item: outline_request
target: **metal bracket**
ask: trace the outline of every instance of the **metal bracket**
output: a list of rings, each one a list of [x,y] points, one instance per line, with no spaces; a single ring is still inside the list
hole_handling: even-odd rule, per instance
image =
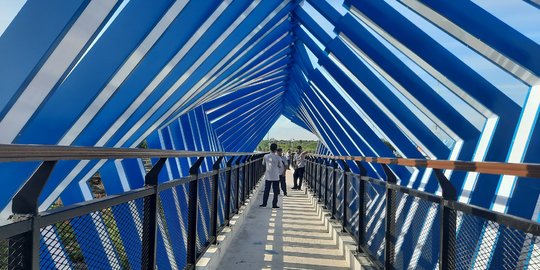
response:
[[[393,184],[396,184],[397,182],[397,178],[393,172],[392,171],[387,164],[381,164],[382,167],[386,176],[386,182]]]
[[[219,170],[220,168],[220,164],[222,160],[225,157],[221,156],[214,162],[214,163],[212,167],[213,170]]]
[[[359,161],[355,161],[355,163],[359,169],[361,178],[363,176],[367,176],[367,169],[361,164],[363,163]]]
[[[227,160],[226,165],[227,167],[231,167],[233,162],[234,161],[238,158],[237,157],[233,157],[235,156],[231,157]]]
[[[448,180],[444,174],[441,169],[433,169],[433,170],[438,181],[440,186],[441,186],[443,198],[447,200],[451,200],[453,201],[457,200],[457,192],[452,183]]]
[[[199,170],[200,167],[205,158],[206,157],[199,157],[195,163],[190,167],[189,171],[190,175],[194,175],[198,174]]]
[[[343,167],[345,172],[350,172],[350,167],[346,161],[345,160],[341,160],[341,158],[339,161]]]
[[[148,185],[157,185],[158,183],[158,176],[165,163],[167,159],[168,158],[160,158],[158,161],[145,176],[145,184]]]
[[[38,203],[39,197],[52,171],[57,163],[57,161],[44,161],[28,180],[27,180],[25,184],[17,193],[14,197],[12,201],[12,210],[14,214],[18,214],[22,215],[27,214],[35,215],[38,214]]]

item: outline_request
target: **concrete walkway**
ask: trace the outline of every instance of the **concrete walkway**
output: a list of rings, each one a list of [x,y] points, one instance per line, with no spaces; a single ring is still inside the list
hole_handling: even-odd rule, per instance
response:
[[[262,188],[258,197],[260,201],[253,202],[255,208],[250,211],[245,222],[236,237],[223,255],[219,269],[350,269],[344,257],[335,244],[323,223],[318,217],[314,207],[311,203],[304,191],[294,191],[289,189],[292,185],[292,172],[288,171],[287,181],[288,193],[287,197],[280,196],[280,209],[264,208],[259,208],[262,198]],[[271,205],[272,193],[267,204]]]

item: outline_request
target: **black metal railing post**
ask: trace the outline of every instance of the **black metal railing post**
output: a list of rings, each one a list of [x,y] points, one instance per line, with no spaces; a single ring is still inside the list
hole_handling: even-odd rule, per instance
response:
[[[311,180],[309,174],[310,162],[309,157],[306,157],[305,160],[305,167],[304,178],[306,190],[309,188],[309,184]]]
[[[305,160],[306,163],[305,164],[304,181],[306,182],[306,190],[309,189],[310,189],[311,180],[310,171],[311,166],[311,162],[309,157],[306,157]]]
[[[57,163],[57,161],[44,161],[26,182],[24,186],[17,192],[12,201],[12,211],[14,215],[13,220],[32,218],[32,229],[29,231],[10,238],[8,250],[8,254],[14,253],[19,249],[22,257],[14,256],[8,256],[8,265],[9,269],[18,269],[16,270],[28,269],[37,270],[40,266],[40,225],[38,213],[38,199],[52,171]]]
[[[244,203],[244,205],[249,197],[249,186],[248,181],[249,183],[249,178],[248,165],[250,161],[252,156],[248,156],[248,158],[244,161],[243,170],[244,177],[243,186],[243,194],[244,194],[242,203]]]
[[[262,157],[265,155],[261,154],[259,154],[257,159],[255,165],[256,163],[256,176],[255,183],[258,184],[261,179],[262,175]]]
[[[226,172],[225,193],[225,207],[224,224],[228,227],[230,223],[231,205],[231,192],[232,170],[232,164],[235,159],[235,157],[230,157],[226,164]]]
[[[329,172],[328,168],[329,164],[329,160],[327,158],[324,162],[325,174],[324,173],[325,181],[324,179],[325,184],[324,193],[324,206],[327,210],[328,206],[328,188]]]
[[[449,201],[457,201],[457,191],[451,183],[440,169],[433,169],[442,191],[443,199],[440,206],[441,215],[440,216],[440,246],[439,269],[443,270],[456,269],[455,257],[456,255],[456,231],[457,215],[456,210],[450,208],[446,206]]]
[[[242,191],[240,200],[240,204],[242,204],[245,202],[246,196],[245,189],[246,191],[246,183],[245,179],[246,174],[245,169],[245,163],[249,156],[245,156],[242,160],[242,161],[239,165],[241,169],[242,179]]]
[[[317,179],[315,173],[315,158],[311,158],[311,166],[309,172],[311,176],[311,190],[312,190],[314,195],[318,194],[317,193],[317,190],[315,186],[317,183]]]
[[[198,190],[199,168],[203,161],[204,161],[204,157],[199,157],[195,163],[191,167],[189,171],[191,176],[193,176],[195,179],[189,182],[189,190],[188,213],[188,223],[187,244],[187,248],[186,252],[187,258],[187,264],[186,268],[190,269],[194,269],[196,264],[197,256],[196,244],[197,238],[197,229],[198,207]]]
[[[214,174],[212,180],[212,200],[211,209],[210,216],[211,214],[210,223],[210,244],[217,244],[217,232],[218,210],[218,205],[219,203],[218,198],[219,188],[220,164],[223,158],[223,155],[217,158],[212,167]]]
[[[251,188],[252,192],[254,192],[255,182],[255,168],[256,156],[255,156],[252,161],[251,166]]]
[[[313,158],[313,159],[311,162],[311,179],[313,179],[312,183],[313,185],[312,189],[313,191],[313,195],[316,199],[317,197],[317,158]]]
[[[364,205],[365,198],[366,186],[366,182],[363,178],[367,176],[367,171],[360,161],[355,161],[356,164],[360,171],[359,176],[358,202],[358,235],[357,237],[358,245],[357,247],[358,251],[361,251],[361,247],[365,242],[365,223],[364,219],[366,215],[365,212],[365,203]]]
[[[385,269],[392,269],[394,263],[396,238],[395,227],[396,204],[395,199],[395,193],[397,192],[389,188],[388,184],[396,184],[397,178],[391,170],[386,164],[381,164],[386,175],[386,201],[385,224]]]
[[[252,188],[251,181],[252,183],[252,167],[254,156],[250,156],[249,163],[248,161],[247,166],[248,178],[247,176],[248,182],[248,194],[249,194],[248,198],[251,198],[252,196],[251,192]]]
[[[347,202],[348,188],[348,175],[350,172],[350,168],[347,162],[343,160],[340,160],[342,164],[343,168],[343,189],[342,194],[343,198],[342,221],[342,231],[345,232],[348,223],[347,216],[348,200]]]
[[[157,241],[157,219],[159,195],[157,191],[158,183],[158,176],[165,163],[168,158],[160,158],[158,161],[145,176],[145,185],[148,187],[154,187],[156,191],[154,194],[144,197],[143,202],[143,210],[144,208],[143,219],[142,240],[143,246],[147,245],[146,249],[143,248],[142,257],[142,269],[156,269]]]
[[[240,200],[240,164],[243,157],[238,157],[236,160],[235,165],[236,163],[236,180],[235,178],[236,187],[235,194],[236,192],[235,199],[235,211],[237,214],[239,210]]]
[[[253,156],[249,156],[249,157],[245,164],[245,177],[246,197],[246,201],[251,197],[250,190],[250,169],[251,159],[252,161]]]
[[[319,160],[320,167],[319,168],[319,198],[318,202],[322,202],[323,198],[323,182],[325,177],[326,169],[325,164],[325,160],[321,158]]]
[[[258,184],[258,183],[260,179],[261,160],[261,155],[258,155],[256,160],[255,163],[255,185]]]
[[[254,156],[250,164],[250,192],[252,192],[254,191],[255,181],[255,161],[257,157],[258,156]]]
[[[337,190],[336,192],[337,186],[338,172],[337,168],[338,168],[337,162],[334,158],[332,161],[333,173],[334,179],[333,177],[332,190],[332,213],[331,219],[335,219],[336,217],[336,208],[337,210],[336,202],[336,198]]]

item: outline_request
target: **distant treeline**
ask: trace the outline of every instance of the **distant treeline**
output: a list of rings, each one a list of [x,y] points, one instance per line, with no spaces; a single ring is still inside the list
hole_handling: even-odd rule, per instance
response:
[[[283,149],[285,152],[290,149],[291,151],[295,151],[298,145],[302,146],[303,150],[306,151],[314,152],[317,146],[318,141],[312,140],[279,140],[271,139],[269,140],[262,140],[257,148],[257,151],[268,151],[270,143],[274,142],[277,143],[278,147]]]

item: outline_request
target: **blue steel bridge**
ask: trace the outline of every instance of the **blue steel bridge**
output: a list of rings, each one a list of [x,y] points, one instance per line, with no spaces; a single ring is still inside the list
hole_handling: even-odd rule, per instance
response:
[[[355,241],[354,255],[368,257],[372,267],[399,269],[540,269],[540,123],[536,122],[540,108],[540,3],[536,0],[519,1],[355,0],[230,1],[144,0],[1,1],[0,6],[0,206],[0,269],[191,269],[210,251],[233,217],[250,207],[260,187],[263,153],[253,151],[281,115],[314,134],[320,141],[316,153],[309,153],[306,171],[306,197]]]

